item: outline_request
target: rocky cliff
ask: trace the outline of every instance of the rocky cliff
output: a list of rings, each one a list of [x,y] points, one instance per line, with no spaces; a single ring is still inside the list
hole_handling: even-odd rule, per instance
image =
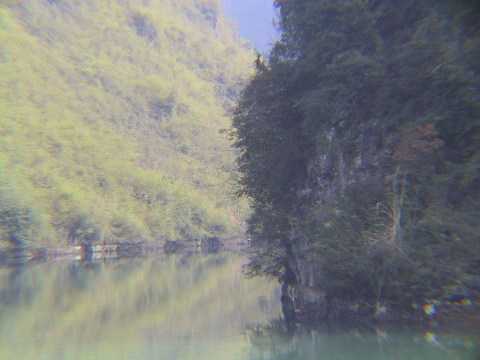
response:
[[[364,308],[370,314],[383,313],[386,306],[411,309],[411,304],[446,298],[454,292],[474,297],[470,284],[480,272],[478,227],[480,170],[480,71],[479,65],[480,34],[474,20],[479,8],[470,2],[395,1],[288,1],[276,2],[281,15],[282,39],[273,49],[268,64],[259,64],[256,77],[245,90],[235,117],[237,147],[243,152],[240,161],[243,192],[253,199],[254,214],[250,220],[253,251],[250,266],[251,273],[274,275],[285,283],[284,291],[287,307],[301,311],[310,303],[318,316],[334,316],[335,309]]]

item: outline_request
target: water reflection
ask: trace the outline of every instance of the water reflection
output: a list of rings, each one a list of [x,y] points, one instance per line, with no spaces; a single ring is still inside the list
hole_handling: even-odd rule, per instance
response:
[[[242,275],[241,269],[243,261],[240,257],[214,256],[185,258],[175,257],[116,261],[109,263],[65,263],[43,264],[30,267],[0,270],[0,359],[177,359],[226,358],[239,359],[247,344],[243,330],[253,323],[264,322],[280,315],[276,285],[260,279],[247,280]]]
[[[423,360],[480,359],[478,346],[479,336],[471,331],[437,334],[427,331],[414,330],[410,328],[393,328],[389,330],[377,327],[361,328],[355,326],[334,328],[330,327],[321,328],[314,330],[299,330],[294,334],[285,330],[283,324],[275,322],[265,328],[258,328],[253,331],[251,338],[253,344],[249,360],[329,360],[333,359],[344,360],[381,360],[390,359]],[[435,341],[430,338],[433,334]]]
[[[172,257],[149,259],[133,259],[94,263],[48,263],[25,267],[0,269],[0,359],[46,359],[50,360],[97,359],[234,360],[254,360],[381,359],[475,359],[477,338],[470,333],[441,334],[407,330],[363,329],[335,329],[297,330],[294,334],[287,332],[281,318],[278,284],[262,279],[246,279],[241,272],[243,258],[229,255],[214,256]]]

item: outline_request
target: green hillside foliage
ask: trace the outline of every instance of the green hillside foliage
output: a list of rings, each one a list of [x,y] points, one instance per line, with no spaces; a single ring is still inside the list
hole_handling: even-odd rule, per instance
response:
[[[254,213],[249,222],[254,252],[250,267],[253,273],[270,274],[292,282],[322,288],[330,299],[363,299],[369,302],[384,301],[396,304],[442,296],[451,289],[466,289],[469,279],[480,274],[479,211],[480,191],[480,29],[478,25],[479,7],[475,1],[289,0],[277,0],[283,37],[273,48],[267,64],[258,64],[257,75],[245,90],[236,112],[235,126],[240,158],[242,192],[253,199]]]
[[[226,113],[250,71],[251,53],[238,39],[225,21],[217,0],[108,0],[104,1],[28,0],[3,2],[0,8],[0,223],[2,245],[48,245],[100,241],[190,239],[211,235],[230,236],[238,231],[245,206],[234,204],[229,189],[231,173],[234,169],[233,156],[228,140],[220,131],[231,126]]]

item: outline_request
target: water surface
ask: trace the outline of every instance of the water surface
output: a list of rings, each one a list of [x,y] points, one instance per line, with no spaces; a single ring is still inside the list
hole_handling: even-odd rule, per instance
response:
[[[243,257],[222,254],[207,256],[176,256],[147,259],[130,259],[92,263],[70,262],[54,262],[20,267],[0,269],[0,359],[46,359],[51,360],[102,359],[229,360],[255,360],[374,359],[476,359],[478,339],[475,334],[455,332],[446,334],[407,330],[363,329],[299,331],[294,335],[288,334],[283,330],[278,284],[264,279],[247,279],[242,274]]]

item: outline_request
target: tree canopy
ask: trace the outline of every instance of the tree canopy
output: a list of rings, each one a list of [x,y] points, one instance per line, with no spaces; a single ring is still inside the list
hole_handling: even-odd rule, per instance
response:
[[[296,274],[296,282],[320,285],[332,296],[347,296],[386,300],[424,298],[441,294],[446,288],[462,284],[473,274],[479,274],[479,227],[475,219],[479,213],[480,155],[480,30],[477,20],[479,12],[478,3],[465,1],[278,0],[274,2],[280,13],[281,40],[271,50],[267,70],[259,71],[244,91],[234,117],[236,147],[240,150],[241,192],[252,199],[254,212],[249,222],[253,248],[250,269],[254,273],[284,276],[289,268]]]

